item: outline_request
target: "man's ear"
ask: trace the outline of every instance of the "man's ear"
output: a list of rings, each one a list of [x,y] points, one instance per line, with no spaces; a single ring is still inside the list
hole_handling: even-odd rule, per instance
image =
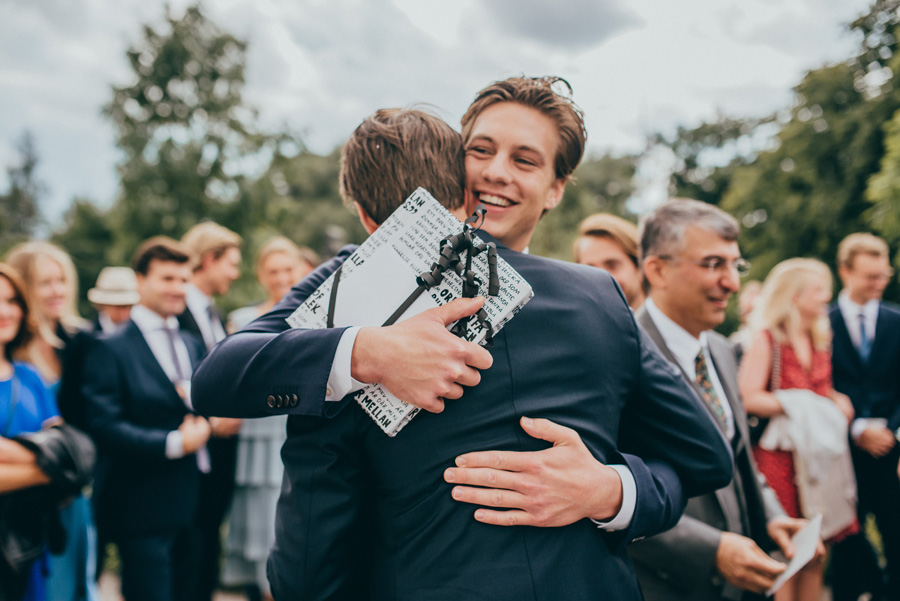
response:
[[[561,201],[564,193],[565,187],[567,181],[566,178],[557,178],[551,186],[544,207],[544,212],[556,207]]]
[[[649,284],[651,288],[665,288],[665,280],[663,272],[667,267],[666,262],[657,256],[648,256],[642,263],[642,269],[644,277]]]
[[[370,236],[379,226],[369,215],[362,206],[358,202],[354,202],[361,224]]]

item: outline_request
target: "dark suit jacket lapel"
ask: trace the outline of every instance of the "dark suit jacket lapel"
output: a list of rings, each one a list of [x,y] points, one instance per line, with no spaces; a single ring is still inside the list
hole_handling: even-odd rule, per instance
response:
[[[196,335],[202,339],[201,331],[190,309],[186,308],[184,312],[177,317],[180,328],[188,332],[190,332]]]
[[[130,338],[130,346],[134,354],[134,359],[137,364],[147,370],[148,375],[158,380],[168,382],[174,398],[181,402],[181,398],[178,393],[174,385],[159,363],[149,346],[138,326],[133,321],[129,321],[124,335]]]
[[[875,360],[880,356],[880,349],[884,346],[885,341],[888,337],[887,326],[885,323],[885,312],[882,306],[879,304],[878,316],[876,321],[875,336],[869,356],[868,361],[870,363]]]

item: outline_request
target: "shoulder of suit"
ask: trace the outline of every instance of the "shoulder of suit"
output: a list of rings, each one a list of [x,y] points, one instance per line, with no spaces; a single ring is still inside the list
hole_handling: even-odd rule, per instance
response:
[[[882,302],[880,305],[880,309],[884,311],[888,315],[895,319],[900,319],[900,306],[890,302]]]
[[[734,344],[726,337],[715,331],[711,330],[707,332],[707,342],[710,347],[711,352],[714,347],[733,354],[734,352]]]
[[[612,284],[614,280],[610,274],[604,270],[594,267],[566,261],[534,255],[505,250],[501,250],[501,257],[517,270],[521,267],[545,271],[563,277],[571,277],[577,281],[592,282],[599,284]]]

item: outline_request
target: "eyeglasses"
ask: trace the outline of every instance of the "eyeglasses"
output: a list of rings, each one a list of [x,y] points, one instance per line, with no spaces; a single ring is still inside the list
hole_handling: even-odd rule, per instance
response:
[[[707,270],[711,275],[720,272],[727,270],[732,270],[737,273],[739,277],[746,276],[750,271],[751,263],[743,258],[738,258],[730,261],[721,257],[710,257],[699,260],[676,257],[669,255],[659,255],[659,258],[668,261],[686,261]]]

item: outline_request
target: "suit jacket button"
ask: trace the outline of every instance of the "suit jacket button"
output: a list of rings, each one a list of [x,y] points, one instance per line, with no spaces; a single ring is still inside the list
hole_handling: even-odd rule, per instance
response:
[[[267,404],[270,408],[274,408],[275,406],[276,400],[274,396],[270,394],[267,398]]]
[[[297,394],[292,394],[291,397],[291,405],[292,407],[296,407],[298,405],[299,399]]]
[[[276,398],[276,406],[279,408],[283,407],[283,403],[284,399],[282,395],[277,395]]]
[[[331,386],[327,386],[326,389],[326,397],[330,397],[334,395],[334,391],[332,387]]]

